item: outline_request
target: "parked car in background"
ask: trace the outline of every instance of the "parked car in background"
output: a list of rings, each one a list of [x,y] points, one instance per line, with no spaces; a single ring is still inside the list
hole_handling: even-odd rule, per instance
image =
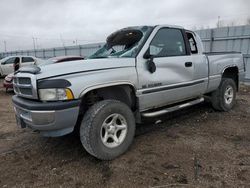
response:
[[[42,66],[56,63],[60,63],[68,61],[71,61],[82,60],[85,58],[81,56],[59,56],[57,57],[53,57],[45,61],[44,63],[40,64]]]
[[[80,56],[61,56],[59,57],[54,57],[44,61],[45,62],[40,63],[39,66],[50,65],[50,64],[66,62],[70,61],[83,60],[84,58]],[[3,87],[7,89],[5,90],[8,91],[8,89],[12,89],[13,87],[13,82],[12,84],[14,73],[11,73],[9,74],[5,77],[3,84]]]
[[[14,72],[14,63],[16,59],[17,57],[19,61],[19,66],[21,67],[30,65],[39,64],[45,62],[42,59],[31,56],[9,56],[0,60],[0,76],[4,76]]]

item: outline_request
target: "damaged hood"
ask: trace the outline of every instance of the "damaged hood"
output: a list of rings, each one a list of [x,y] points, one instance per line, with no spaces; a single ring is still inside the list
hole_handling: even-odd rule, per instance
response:
[[[101,71],[107,69],[113,69],[125,67],[135,67],[135,58],[106,58],[104,59],[89,59],[85,60],[73,61],[55,64],[44,66],[39,67],[40,71],[36,73],[37,79],[42,79],[50,77],[54,77],[66,75],[71,74],[75,74],[79,73]]]

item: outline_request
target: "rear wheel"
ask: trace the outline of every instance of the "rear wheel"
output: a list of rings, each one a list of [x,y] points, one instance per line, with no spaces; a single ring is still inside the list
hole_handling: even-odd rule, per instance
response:
[[[236,97],[236,85],[234,80],[230,78],[222,78],[221,84],[220,85],[218,89],[212,93],[212,105],[216,110],[223,111],[229,111],[234,106]]]
[[[125,152],[128,148],[132,142],[134,136],[135,130],[135,122],[133,113],[127,105],[121,102],[114,100],[104,100],[93,105],[86,113],[81,124],[80,131],[80,136],[82,144],[87,151],[92,155],[99,159],[106,160],[111,160]]]

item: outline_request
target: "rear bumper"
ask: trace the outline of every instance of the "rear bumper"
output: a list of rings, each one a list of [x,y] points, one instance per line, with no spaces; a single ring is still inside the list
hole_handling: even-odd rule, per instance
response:
[[[30,100],[24,99],[13,95],[12,99],[14,106],[16,116],[18,125],[23,128],[28,127],[34,130],[38,131],[44,136],[53,137],[62,136],[68,134],[72,132],[77,121],[79,110],[80,100],[69,101],[63,102],[50,102],[46,103]]]

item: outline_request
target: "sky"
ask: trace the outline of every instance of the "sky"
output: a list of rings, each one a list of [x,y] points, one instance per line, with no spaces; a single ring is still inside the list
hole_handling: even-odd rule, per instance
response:
[[[213,28],[219,20],[222,25],[228,25],[233,24],[240,25],[245,24],[247,19],[250,19],[250,0],[0,0],[0,52],[7,51],[35,49],[57,47],[83,44],[101,42],[105,41],[106,37],[111,33],[118,29],[129,26],[167,24],[180,25],[190,29]]]

